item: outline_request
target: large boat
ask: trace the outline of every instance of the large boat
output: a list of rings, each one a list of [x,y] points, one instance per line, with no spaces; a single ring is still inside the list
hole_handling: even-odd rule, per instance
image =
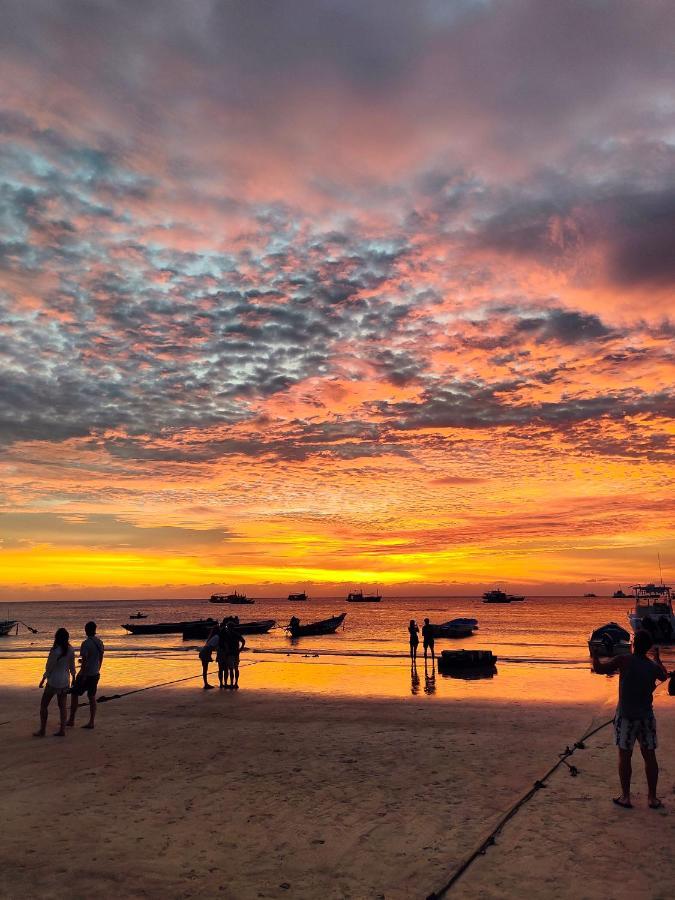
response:
[[[193,625],[205,625],[209,627],[219,624],[216,619],[205,619],[175,622],[170,622],[147,624],[125,624],[121,626],[133,635],[179,634],[183,632],[186,627]]]
[[[382,598],[381,594],[377,591],[372,594],[364,594],[363,589],[356,591],[351,591],[346,598],[347,602],[380,602]]]
[[[238,622],[232,617],[226,617],[221,624],[227,624],[228,621],[232,623],[234,628],[238,633],[245,634],[261,634],[266,633],[277,623],[273,619],[243,622]],[[214,625],[205,623],[187,625],[182,632],[182,636],[183,640],[199,640],[208,638]]]
[[[494,590],[486,591],[482,596],[483,602],[488,603],[507,603],[524,601],[525,597],[523,596],[508,594],[500,589],[492,589]]]
[[[624,592],[620,587],[619,589],[612,594],[613,599],[614,598],[627,598],[629,595]]]
[[[224,604],[247,605],[253,604],[255,601],[249,598],[244,594],[240,594],[236,590],[232,593],[228,594],[212,594],[209,602],[216,604]]]
[[[449,638],[453,639],[469,637],[473,635],[478,626],[478,621],[474,618],[457,618],[438,625],[432,624],[432,633],[434,638]]]
[[[293,602],[303,602],[308,600],[308,596],[307,596],[306,592],[300,592],[298,593],[289,593],[287,600]]]
[[[302,636],[325,635],[334,633],[343,622],[346,616],[346,612],[328,619],[302,625],[297,617],[293,616],[286,627],[290,637],[294,638]]]
[[[18,626],[18,621],[14,620],[6,619],[8,620],[0,620],[0,636],[4,636],[8,635],[10,631],[15,627],[13,626]]]
[[[598,628],[593,631],[588,642],[589,650],[591,654],[596,653],[601,656],[613,657],[619,655],[625,655],[631,652],[630,637],[630,633],[613,621],[605,625]]]
[[[656,643],[675,643],[675,615],[673,611],[671,588],[665,585],[648,584],[646,585],[635,585],[633,589],[635,604],[634,610],[627,614],[633,631],[644,630],[648,631]]]

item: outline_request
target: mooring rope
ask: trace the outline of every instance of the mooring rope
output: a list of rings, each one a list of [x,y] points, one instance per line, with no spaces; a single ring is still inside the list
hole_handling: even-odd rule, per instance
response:
[[[104,695],[96,698],[98,703],[104,703],[138,693],[158,688],[201,678],[203,677],[201,671],[200,673],[190,676],[155,684],[108,696]],[[253,661],[250,661],[239,667],[246,668],[257,663]]]

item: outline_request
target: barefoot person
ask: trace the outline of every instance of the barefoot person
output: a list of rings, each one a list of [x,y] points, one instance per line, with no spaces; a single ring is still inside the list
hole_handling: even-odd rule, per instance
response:
[[[219,627],[216,623],[212,628],[210,633],[205,643],[199,652],[199,656],[202,666],[203,688],[206,690],[214,688],[208,681],[208,667],[212,660],[212,653],[218,650],[219,644]]]
[[[624,808],[632,808],[631,795],[632,755],[636,738],[639,743],[644,761],[648,788],[648,806],[654,810],[664,806],[657,796],[658,766],[655,750],[657,746],[656,725],[652,704],[653,693],[657,681],[664,681],[668,676],[661,662],[658,647],[653,650],[654,661],[646,656],[652,645],[652,639],[648,632],[641,630],[635,634],[632,654],[614,657],[606,662],[600,662],[596,651],[593,656],[593,670],[604,675],[619,671],[619,700],[614,721],[615,737],[619,758],[619,775],[622,793],[612,802]]]
[[[53,697],[56,696],[60,714],[60,729],[54,735],[61,737],[65,736],[67,694],[71,681],[71,676],[74,680],[76,674],[74,649],[69,643],[69,632],[64,628],[59,628],[55,634],[54,643],[47,660],[45,671],[39,685],[40,689],[45,685],[40,706],[40,727],[35,736],[44,737],[48,718],[48,708]]]
[[[245,646],[245,640],[241,634],[237,631],[233,622],[228,622],[225,628],[225,632],[223,637],[225,653],[225,686],[234,689],[238,689],[239,669],[239,656],[241,651]],[[228,675],[230,682],[228,685]]]
[[[414,619],[411,619],[408,627],[410,655],[411,660],[416,660],[417,649],[419,642],[419,628]]]
[[[96,635],[97,627],[95,621],[88,621],[85,626],[86,639],[81,644],[80,652],[81,664],[80,669],[75,679],[71,693],[71,705],[68,726],[74,726],[80,696],[87,694],[89,705],[89,722],[82,727],[90,730],[94,728],[97,705],[96,696],[104,652],[104,646],[102,642]]]
[[[427,658],[427,652],[430,651],[432,660],[433,662],[435,659],[435,649],[434,626],[430,624],[429,618],[425,618],[422,630],[424,656],[425,662]]]

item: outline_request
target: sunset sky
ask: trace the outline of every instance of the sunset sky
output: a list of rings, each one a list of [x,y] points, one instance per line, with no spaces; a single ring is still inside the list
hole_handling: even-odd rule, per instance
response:
[[[611,589],[657,578],[660,552],[665,578],[675,578],[674,502],[675,172],[675,5],[661,0],[414,0],[298,0],[223,2],[200,0],[1,0],[0,55],[0,598],[199,596],[234,586],[269,595],[305,583],[317,594],[342,593],[343,585],[379,584],[384,592],[473,593],[497,583],[545,593]]]

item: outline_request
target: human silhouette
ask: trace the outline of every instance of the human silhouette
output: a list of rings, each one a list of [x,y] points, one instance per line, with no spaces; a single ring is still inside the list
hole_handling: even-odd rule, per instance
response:
[[[419,642],[419,628],[414,619],[411,619],[408,627],[410,654],[411,660],[416,660],[417,650]]]
[[[53,646],[48,656],[45,671],[39,683],[40,688],[44,687],[40,708],[40,728],[33,734],[37,737],[45,737],[48,715],[48,708],[53,697],[56,696],[60,714],[60,727],[54,736],[65,737],[66,733],[65,729],[67,714],[67,696],[71,681],[76,675],[74,650],[69,642],[69,632],[64,628],[59,628],[55,634]]]
[[[429,619],[425,617],[422,629],[423,645],[425,663],[427,658],[427,651],[430,649],[432,660],[435,660],[435,645],[433,629],[433,625],[431,625]]]

